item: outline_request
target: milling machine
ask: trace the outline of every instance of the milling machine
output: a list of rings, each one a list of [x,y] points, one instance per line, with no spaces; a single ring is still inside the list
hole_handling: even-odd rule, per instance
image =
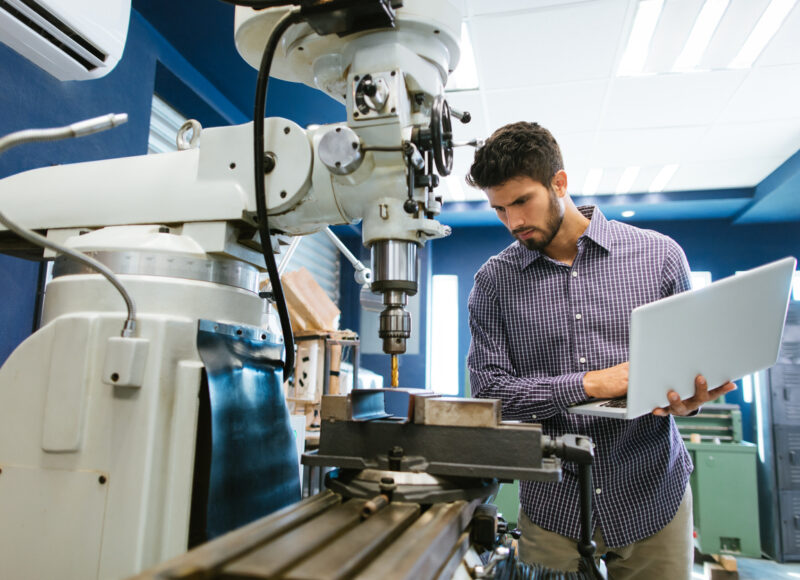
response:
[[[444,84],[459,60],[460,11],[451,0],[304,0],[299,7],[276,7],[287,2],[252,2],[235,10],[235,42],[242,56],[260,70],[254,123],[206,130],[191,124],[180,131],[178,152],[42,168],[0,180],[0,210],[21,227],[44,235],[51,246],[85,254],[104,266],[127,293],[124,302],[113,285],[91,267],[33,243],[8,226],[0,226],[0,250],[37,259],[55,259],[54,278],[47,288],[41,328],[18,347],[0,369],[0,577],[124,578],[299,500],[297,457],[281,392],[284,346],[287,372],[292,372],[293,340],[285,311],[281,317],[282,336],[271,330],[269,305],[258,293],[259,274],[268,269],[278,307],[282,302],[273,257],[280,235],[305,235],[333,224],[362,223],[363,241],[372,254],[373,290],[384,295],[379,336],[386,354],[401,354],[412,329],[405,301],[417,291],[417,250],[428,240],[445,236],[449,230],[435,219],[442,206],[434,188],[452,167],[452,116],[468,121],[468,114],[451,111],[443,95]],[[303,128],[286,119],[262,117],[269,72],[279,78],[306,83],[345,103],[348,117],[345,123]]]

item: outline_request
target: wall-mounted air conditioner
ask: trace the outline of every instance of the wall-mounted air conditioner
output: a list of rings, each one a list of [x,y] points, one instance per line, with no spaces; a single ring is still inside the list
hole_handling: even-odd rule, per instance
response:
[[[131,0],[0,0],[0,40],[60,80],[84,80],[102,77],[112,70],[122,56],[127,34],[131,10]]]

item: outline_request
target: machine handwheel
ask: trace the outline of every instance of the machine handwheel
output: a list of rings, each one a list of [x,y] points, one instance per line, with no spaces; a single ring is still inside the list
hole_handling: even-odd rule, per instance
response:
[[[450,108],[442,93],[435,98],[431,111],[430,133],[432,142],[434,160],[436,165],[437,170],[440,176],[444,177],[450,174],[452,170],[453,160],[452,131],[452,122]]]

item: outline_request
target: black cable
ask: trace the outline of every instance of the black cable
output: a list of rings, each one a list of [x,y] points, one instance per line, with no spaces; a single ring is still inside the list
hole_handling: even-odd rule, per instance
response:
[[[255,189],[257,217],[262,250],[280,320],[286,351],[286,359],[284,365],[284,381],[293,375],[295,358],[293,334],[287,306],[272,246],[268,221],[264,175],[264,121],[269,74],[273,57],[280,39],[289,27],[301,21],[299,10],[295,9],[281,18],[271,33],[263,53],[258,73],[254,111],[254,149]]]

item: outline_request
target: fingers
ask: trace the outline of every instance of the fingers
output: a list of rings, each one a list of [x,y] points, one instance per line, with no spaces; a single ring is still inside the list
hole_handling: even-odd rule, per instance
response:
[[[705,401],[708,394],[708,385],[704,375],[698,374],[695,379],[695,393],[694,397],[702,402]]]
[[[729,382],[708,392],[708,400],[713,400],[723,395],[736,389],[737,388],[735,384],[731,382]]]

